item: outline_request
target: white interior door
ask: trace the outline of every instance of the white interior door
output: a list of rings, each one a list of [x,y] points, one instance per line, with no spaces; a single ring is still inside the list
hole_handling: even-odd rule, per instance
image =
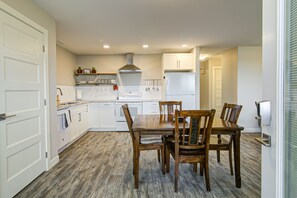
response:
[[[222,108],[222,68],[220,67],[213,67],[213,73],[212,83],[213,87],[212,92],[213,90],[212,99],[212,108],[215,108],[216,110],[216,117],[220,117],[221,112]]]
[[[0,197],[12,197],[27,185],[45,170],[46,166],[45,153],[45,108],[44,103],[45,95],[44,76],[45,70],[43,46],[45,38],[43,34],[32,27],[0,10],[0,94],[1,98],[0,103],[0,114],[15,115],[14,117],[9,118],[0,121],[0,151],[1,155],[0,162],[1,167],[0,174],[1,185],[0,190]]]

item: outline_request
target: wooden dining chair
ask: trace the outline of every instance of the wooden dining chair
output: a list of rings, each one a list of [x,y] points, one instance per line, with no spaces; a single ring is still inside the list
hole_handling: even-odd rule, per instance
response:
[[[176,109],[180,111],[182,110],[182,101],[159,101],[160,118],[161,120],[159,121],[173,121],[174,114]],[[164,143],[165,144],[168,141],[173,141],[174,139],[174,135],[166,135],[168,136],[163,136],[162,139]],[[160,158],[160,154],[158,151],[158,158]],[[166,153],[166,149],[165,145],[163,146],[165,147],[165,151]],[[165,162],[166,164],[166,160],[165,158]]]
[[[188,163],[195,164],[200,163],[202,166],[205,173],[205,177],[206,187],[207,191],[210,191],[209,168],[209,143],[211,132],[212,125],[215,113],[214,109],[210,110],[189,110],[175,111],[175,116],[181,119],[175,119],[175,132],[174,134],[175,140],[166,142],[166,172],[169,172],[170,168],[170,153],[175,161],[175,192],[178,192],[179,163]],[[185,120],[189,118],[189,123]]]
[[[162,173],[165,174],[165,166],[164,161],[165,159],[164,144],[162,143],[161,136],[141,136],[140,139],[139,149],[140,151],[149,150],[157,150],[161,151],[162,161]],[[122,107],[128,126],[130,134],[132,140],[133,150],[133,175],[135,172],[135,158],[136,154],[135,147],[135,139],[134,132],[132,128],[133,122],[129,109],[127,104],[126,104],[122,106]]]
[[[220,164],[220,151],[229,151],[229,160],[230,170],[230,174],[233,175],[232,155],[232,148],[233,136],[229,134],[229,138],[225,138],[220,135],[212,135],[210,141],[210,150],[216,150],[217,152],[217,160]],[[229,122],[237,124],[238,119],[242,108],[242,105],[232,104],[224,103],[220,118]]]
[[[159,107],[161,116],[162,115],[172,115],[172,120],[173,118],[173,116],[175,112],[175,108],[176,109],[180,111],[182,110],[182,101],[159,101]]]

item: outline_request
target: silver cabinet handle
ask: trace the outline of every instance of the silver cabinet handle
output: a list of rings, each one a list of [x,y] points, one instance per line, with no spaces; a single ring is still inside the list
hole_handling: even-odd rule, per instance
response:
[[[4,120],[8,118],[10,118],[16,116],[15,114],[13,115],[7,115],[4,113],[2,114],[0,114],[0,120]]]
[[[271,136],[263,133],[263,137],[261,138],[255,138],[256,141],[267,147],[271,147]]]

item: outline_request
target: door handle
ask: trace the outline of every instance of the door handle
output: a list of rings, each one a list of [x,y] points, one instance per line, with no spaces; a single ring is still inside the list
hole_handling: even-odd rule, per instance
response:
[[[271,136],[263,133],[263,137],[259,138],[255,138],[256,142],[257,141],[263,145],[267,147],[271,147]]]
[[[13,115],[7,115],[4,113],[2,114],[0,114],[0,120],[4,120],[8,118],[10,118],[16,116],[15,114]]]

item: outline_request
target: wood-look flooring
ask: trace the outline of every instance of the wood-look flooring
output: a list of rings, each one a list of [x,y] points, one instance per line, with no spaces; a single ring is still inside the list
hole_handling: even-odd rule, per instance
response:
[[[210,178],[211,192],[206,192],[205,178],[198,173],[194,173],[191,165],[187,164],[180,164],[179,173],[179,189],[178,193],[174,193],[174,163],[172,158],[170,173],[165,175],[162,174],[160,165],[157,161],[157,155],[156,151],[148,151],[141,152],[140,161],[139,189],[134,189],[134,181],[132,171],[132,147],[129,133],[103,132],[89,132],[60,154],[60,162],[49,171],[42,174],[35,180],[19,193],[15,197],[28,197],[32,198],[39,197],[99,197],[113,197],[117,198],[124,197],[213,197],[221,198],[226,197],[241,197],[255,198],[261,196],[261,146],[255,142],[254,138],[260,136],[253,134],[242,134],[241,139],[241,166],[242,188],[236,188],[234,177],[230,175],[228,160],[228,152],[222,152],[221,157],[221,163],[217,163],[215,150],[210,152]]]

